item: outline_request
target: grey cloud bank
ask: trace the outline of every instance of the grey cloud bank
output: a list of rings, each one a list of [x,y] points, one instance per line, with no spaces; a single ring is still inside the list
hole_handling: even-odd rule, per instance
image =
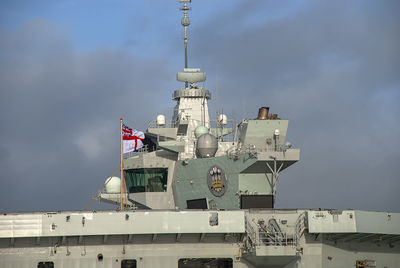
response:
[[[400,141],[399,115],[400,109],[400,36],[398,11],[399,3],[385,1],[378,4],[336,1],[327,3],[315,2],[293,14],[262,24],[256,25],[237,34],[225,34],[222,29],[216,34],[209,30],[214,24],[231,29],[240,29],[244,19],[257,11],[262,4],[251,6],[245,5],[199,29],[202,35],[194,50],[199,55],[205,52],[207,62],[211,62],[211,72],[217,71],[226,97],[226,106],[246,107],[254,118],[258,106],[268,105],[283,117],[291,120],[288,138],[302,150],[300,163],[282,173],[278,186],[277,207],[301,207],[352,208],[399,211],[400,198],[399,157],[398,145]],[[221,22],[229,20],[229,24]]]
[[[239,121],[243,113],[248,117],[255,117],[258,107],[268,105],[274,113],[291,120],[288,139],[301,150],[301,161],[282,173],[278,182],[277,207],[343,208],[400,211],[400,154],[398,149],[400,141],[400,55],[399,2],[384,1],[380,4],[369,2],[311,2],[292,11],[282,12],[272,19],[251,21],[252,13],[267,17],[271,2],[251,1],[249,5],[240,2],[224,14],[216,14],[210,20],[191,25],[190,64],[194,67],[205,67],[208,75],[206,86],[215,92],[215,78],[218,74],[219,92],[219,104]],[[143,56],[134,46],[83,52],[75,49],[72,38],[46,20],[32,20],[13,30],[0,29],[0,165],[2,186],[0,190],[0,211],[22,211],[83,209],[104,182],[117,168],[119,156],[119,118],[124,116],[132,127],[144,130],[157,113],[164,113],[174,104],[170,99],[172,90],[180,86],[174,79],[175,73],[182,68],[182,40],[159,40],[170,54],[154,57],[149,53]],[[285,6],[274,4],[274,8],[285,10]],[[196,17],[196,5],[190,17]],[[180,17],[174,12],[177,24]],[[215,105],[214,97],[210,106]],[[163,23],[157,20],[150,23]]]
[[[2,85],[0,104],[2,130],[0,134],[0,164],[2,172],[1,209],[7,211],[78,209],[84,208],[91,198],[102,185],[106,177],[111,175],[118,166],[119,152],[119,118],[122,116],[132,124],[144,127],[145,114],[151,114],[153,109],[143,100],[150,100],[153,94],[163,87],[156,81],[150,81],[146,76],[157,70],[160,81],[167,79],[164,62],[156,60],[143,61],[137,58],[131,53],[121,50],[104,50],[92,52],[76,52],[67,37],[60,38],[60,33],[44,20],[29,21],[14,32],[1,31],[1,43],[2,59],[0,69]]]

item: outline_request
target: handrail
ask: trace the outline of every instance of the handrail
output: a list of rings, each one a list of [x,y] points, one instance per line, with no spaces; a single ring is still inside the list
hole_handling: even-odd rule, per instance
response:
[[[137,156],[138,155],[144,154],[149,152],[148,144],[146,144],[141,148],[140,148],[136,151],[131,152],[124,154],[124,159]]]
[[[307,229],[307,213],[305,210],[304,212],[300,214],[296,222],[295,229],[296,227],[296,239],[297,243],[298,243],[305,230]]]
[[[298,246],[300,239],[307,227],[306,222],[306,212],[304,212],[299,215],[293,228],[293,232],[289,232],[283,231],[278,223],[275,218],[269,218],[266,225],[264,219],[260,220],[256,223],[255,219],[250,220],[246,220],[246,244],[248,249],[250,250],[256,246]]]

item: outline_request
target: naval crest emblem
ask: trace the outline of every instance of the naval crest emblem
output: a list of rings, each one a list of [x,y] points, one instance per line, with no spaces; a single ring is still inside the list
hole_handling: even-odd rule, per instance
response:
[[[225,172],[219,167],[215,165],[211,167],[208,171],[207,180],[208,187],[211,193],[215,196],[219,197],[224,195],[226,191],[227,187],[227,182]]]

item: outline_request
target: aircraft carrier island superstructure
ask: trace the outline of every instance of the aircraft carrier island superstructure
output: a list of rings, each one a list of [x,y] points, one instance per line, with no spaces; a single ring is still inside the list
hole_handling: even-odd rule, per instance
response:
[[[199,68],[188,68],[187,49],[187,28],[190,23],[188,16],[190,0],[180,0],[184,15],[181,22],[184,27],[185,67],[176,77],[184,87],[174,91],[172,97],[176,102],[172,119],[169,123],[163,115],[158,115],[155,121],[150,123],[145,134],[144,147],[126,156],[123,161],[127,195],[123,210],[111,211],[72,211],[4,214],[0,216],[0,267],[36,267],[40,268],[77,267],[185,267],[189,268],[206,267],[279,267],[294,268],[335,267],[368,267],[391,268],[400,267],[400,213],[377,212],[352,210],[297,209],[274,209],[274,202],[279,173],[300,160],[300,151],[285,140],[289,121],[270,112],[267,106],[254,111],[254,119],[244,119],[236,125],[225,114],[219,113],[214,121],[210,119],[208,103],[211,99],[210,91],[200,85],[207,77]],[[120,205],[119,180],[115,179],[99,197],[100,201]]]

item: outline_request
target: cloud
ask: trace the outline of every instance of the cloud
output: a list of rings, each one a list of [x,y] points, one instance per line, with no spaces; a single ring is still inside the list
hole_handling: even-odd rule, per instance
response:
[[[110,150],[109,141],[113,138],[112,132],[110,128],[106,126],[97,126],[92,129],[86,130],[86,132],[80,133],[75,139],[75,143],[88,160],[95,160],[100,158],[106,151]],[[112,125],[109,121],[108,125]]]
[[[68,35],[59,31],[49,22],[41,19],[27,22],[15,30],[0,30],[0,79],[2,83],[0,95],[0,123],[2,127],[0,134],[0,167],[3,171],[2,178],[4,185],[1,191],[1,209],[8,211],[34,210],[41,209],[51,210],[83,208],[90,199],[102,185],[104,178],[111,175],[119,164],[119,120],[121,115],[129,125],[144,130],[147,126],[146,122],[157,116],[153,104],[163,108],[153,96],[158,95],[162,96],[166,95],[161,84],[169,72],[165,65],[167,60],[150,58],[141,59],[131,52],[124,49],[104,49],[87,52],[78,51],[74,48]],[[21,202],[21,198],[32,202]]]
[[[252,21],[251,27],[242,28],[250,16],[263,10],[268,18],[267,3],[250,5],[239,5],[230,13],[223,14],[192,31],[199,35],[193,51],[195,60],[208,63],[208,73],[218,73],[219,99],[225,111],[234,110],[233,107],[245,107],[245,116],[255,118],[259,106],[271,106],[271,111],[291,120],[287,137],[294,145],[302,150],[301,161],[282,173],[278,186],[277,206],[282,207],[327,207],[390,210],[399,211],[400,198],[397,193],[400,189],[399,167],[394,163],[400,159],[400,154],[396,148],[400,141],[399,97],[400,87],[400,55],[397,51],[400,44],[398,6],[397,2],[386,2],[378,7],[372,3],[364,4],[336,1],[327,3],[313,2],[307,5],[296,5],[290,10],[285,10],[282,4],[280,15],[271,20]],[[215,85],[215,77],[211,77],[208,85]],[[241,111],[236,110],[233,117],[240,118]]]
[[[213,93],[212,111],[215,106],[215,83],[218,75],[218,105],[238,122],[242,117],[255,118],[259,106],[270,106],[272,112],[290,120],[288,138],[294,146],[301,149],[301,161],[282,172],[278,184],[277,207],[321,207],[387,210],[400,212],[399,152],[396,148],[400,141],[400,73],[399,5],[397,1],[374,2],[366,1],[349,3],[345,1],[303,3],[296,1],[280,4],[272,1],[228,2],[221,11],[204,14],[195,8],[191,12],[192,25],[190,29],[189,60],[191,67],[203,67],[209,76],[206,85]],[[0,166],[3,185],[0,191],[0,209],[4,211],[80,209],[86,205],[108,177],[115,171],[119,161],[119,117],[123,117],[130,126],[145,130],[148,122],[160,113],[167,113],[174,104],[170,99],[172,91],[180,86],[174,81],[175,73],[182,68],[182,44],[179,33],[167,31],[180,31],[178,12],[167,9],[162,19],[158,20],[151,14],[139,16],[127,23],[136,27],[126,33],[126,41],[119,47],[81,51],[76,48],[73,37],[46,19],[29,20],[15,29],[0,28],[0,126]],[[169,16],[176,16],[177,27],[172,26]],[[152,53],[143,49],[154,50],[161,46],[159,52]],[[145,29],[140,27],[141,18],[146,22]],[[140,13],[139,7],[131,12]]]

